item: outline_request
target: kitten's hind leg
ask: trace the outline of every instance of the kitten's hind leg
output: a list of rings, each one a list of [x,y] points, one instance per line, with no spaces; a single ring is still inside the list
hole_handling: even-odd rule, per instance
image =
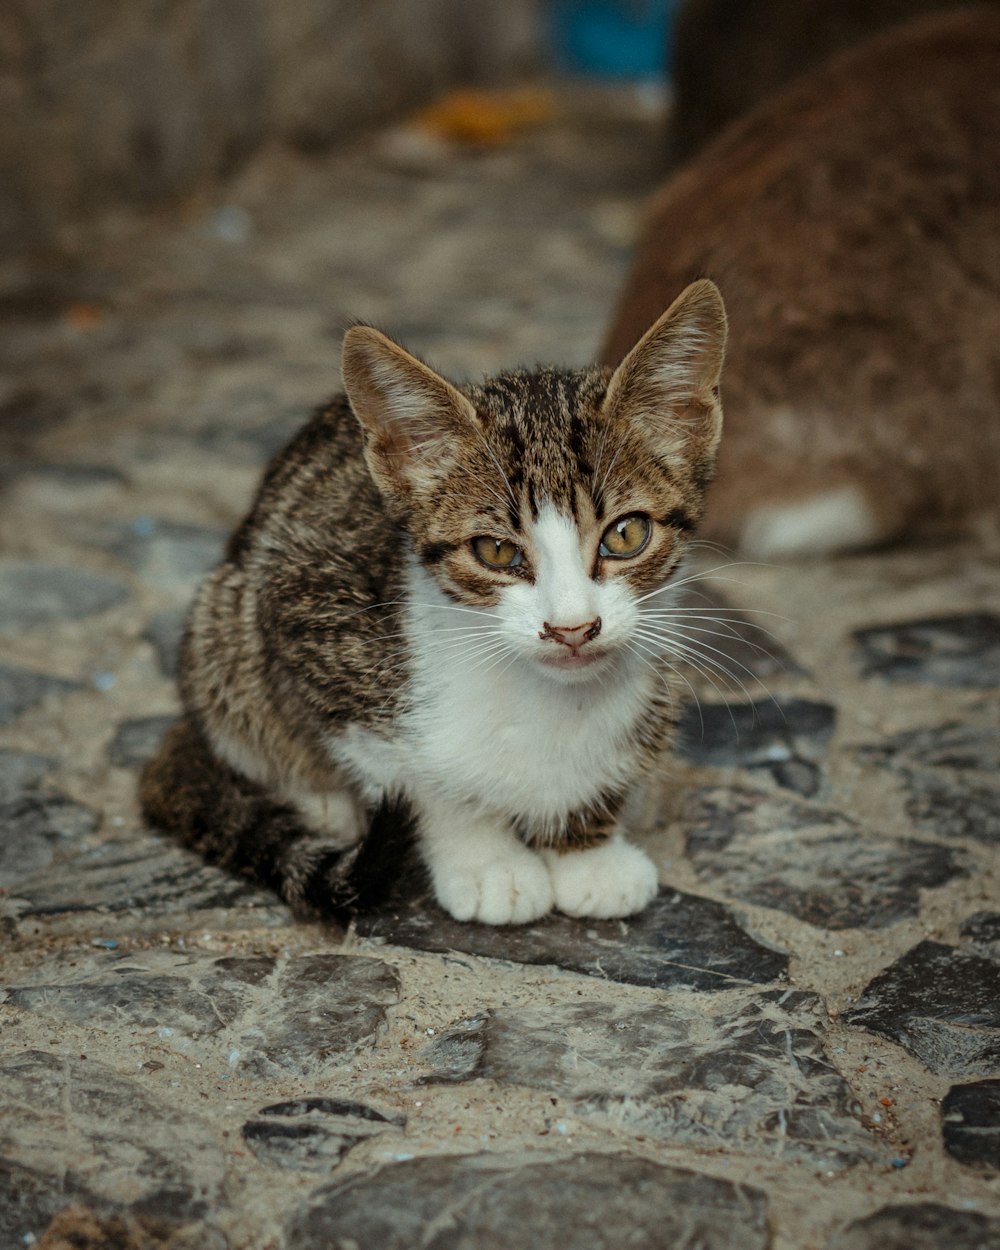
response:
[[[328,839],[332,844],[344,848],[351,846],[361,838],[367,822],[366,812],[360,801],[346,786],[344,788],[325,791],[290,789],[284,795],[285,799],[300,815],[305,826]]]
[[[434,892],[439,904],[456,919],[477,921],[493,925],[526,923],[550,912],[554,900],[548,869],[539,854],[527,848],[508,825],[497,819],[437,796],[422,795],[414,802],[419,814],[419,836],[422,855],[430,871]]]
[[[352,871],[364,842],[345,850],[341,836],[327,837],[308,828],[297,811],[271,797],[267,791],[218,759],[197,726],[190,719],[182,719],[169,730],[157,754],[146,765],[139,785],[143,813],[152,825],[173,834],[213,863],[254,880],[278,892],[300,915],[338,915],[355,909],[360,901]]]

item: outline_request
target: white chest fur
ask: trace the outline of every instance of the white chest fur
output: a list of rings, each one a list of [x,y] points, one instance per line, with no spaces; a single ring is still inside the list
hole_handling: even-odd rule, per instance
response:
[[[390,742],[365,734],[349,735],[336,752],[375,791],[433,791],[454,801],[547,824],[597,799],[603,793],[625,789],[635,779],[637,760],[631,734],[646,709],[658,675],[624,649],[591,677],[566,683],[547,673],[513,642],[491,634],[494,616],[453,607],[419,568],[412,569],[408,626],[412,663],[409,706]]]

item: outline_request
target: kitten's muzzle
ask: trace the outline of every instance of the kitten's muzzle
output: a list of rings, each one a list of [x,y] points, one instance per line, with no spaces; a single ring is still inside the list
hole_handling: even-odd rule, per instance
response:
[[[576,626],[567,627],[563,626],[554,626],[547,622],[543,622],[543,630],[539,632],[539,636],[543,641],[551,639],[568,647],[575,653],[586,643],[596,638],[601,632],[602,622],[600,616],[590,621]]]

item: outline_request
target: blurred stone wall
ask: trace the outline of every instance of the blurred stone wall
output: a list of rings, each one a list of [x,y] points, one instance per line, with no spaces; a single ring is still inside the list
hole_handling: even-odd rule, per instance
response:
[[[116,203],[155,204],[233,171],[265,139],[275,136],[308,149],[321,149],[357,129],[392,116],[454,83],[503,82],[530,72],[540,59],[539,0],[4,0],[0,7],[0,257],[51,244],[62,226]]]

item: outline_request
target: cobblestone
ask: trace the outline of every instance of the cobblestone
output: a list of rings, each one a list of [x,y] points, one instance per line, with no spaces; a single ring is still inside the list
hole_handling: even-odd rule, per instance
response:
[[[697,602],[728,614],[716,642],[733,681],[693,671],[680,751],[653,791],[647,846],[661,868],[661,893],[641,917],[597,924],[555,917],[519,930],[451,922],[403,862],[393,895],[347,930],[295,922],[273,894],[217,870],[141,826],[134,793],[138,768],[177,707],[173,682],[185,602],[246,506],[263,461],[335,386],[340,333],[352,317],[378,322],[460,378],[525,360],[587,361],[609,318],[643,195],[657,176],[660,124],[630,92],[564,92],[552,123],[491,151],[423,147],[399,129],[315,162],[271,151],[226,193],[249,227],[237,241],[209,228],[222,202],[146,221],[122,218],[93,232],[73,269],[0,273],[0,433],[6,445],[0,520],[3,651],[0,673],[0,1245],[175,1250],[524,1246],[585,1250],[659,1244],[729,1250],[980,1250],[1000,1243],[996,1088],[1000,1070],[1000,784],[997,628],[1000,552],[990,535],[787,567],[703,565]]]

